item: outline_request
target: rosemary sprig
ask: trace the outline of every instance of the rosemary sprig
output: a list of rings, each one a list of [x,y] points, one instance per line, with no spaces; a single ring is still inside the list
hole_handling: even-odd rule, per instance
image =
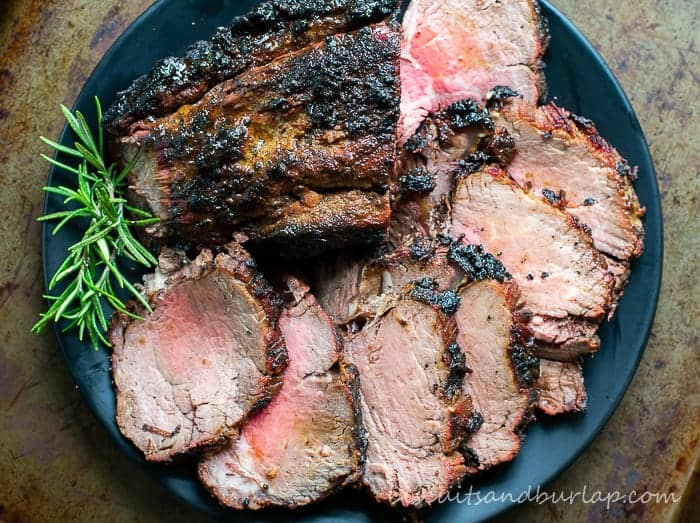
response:
[[[49,293],[61,283],[65,283],[65,289],[57,295],[43,296],[51,302],[49,308],[32,328],[32,332],[39,333],[51,322],[65,321],[63,332],[76,328],[80,341],[87,334],[95,351],[102,344],[110,346],[105,334],[108,328],[108,321],[103,308],[103,300],[119,311],[136,318],[117,295],[117,288],[125,289],[150,312],[149,304],[117,266],[117,258],[125,257],[147,267],[156,266],[157,260],[133,235],[130,228],[158,223],[158,219],[146,212],[128,205],[126,198],[126,176],[138,160],[138,154],[120,171],[114,164],[107,166],[104,159],[104,141],[102,127],[102,108],[96,96],[98,137],[93,135],[84,116],[78,111],[74,114],[61,104],[63,115],[77,138],[73,148],[64,146],[44,137],[39,138],[58,152],[78,159],[77,166],[67,165],[44,154],[40,155],[49,163],[76,176],[76,187],[46,186],[43,191],[63,197],[64,210],[40,217],[39,221],[58,221],[51,234],[56,235],[66,224],[74,220],[84,220],[87,225],[81,240],[69,247],[66,258],[51,279],[48,287]]]

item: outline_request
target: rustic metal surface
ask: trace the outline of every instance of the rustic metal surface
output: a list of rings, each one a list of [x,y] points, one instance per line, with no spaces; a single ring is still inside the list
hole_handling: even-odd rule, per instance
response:
[[[50,333],[37,338],[28,332],[42,307],[39,228],[35,220],[40,211],[47,168],[39,158],[38,134],[57,136],[62,124],[57,104],[71,104],[90,71],[120,32],[151,2],[144,0],[115,1],[65,0],[0,0],[0,522],[99,521],[200,521],[204,518],[175,502],[121,455],[85,407],[69,376]],[[666,234],[666,261],[662,294],[655,327],[642,364],[620,408],[591,447],[546,490],[553,491],[602,490],[671,492],[684,495],[684,504],[615,504],[608,513],[604,505],[566,504],[525,505],[507,516],[522,521],[669,521],[679,517],[692,522],[700,511],[697,488],[689,487],[698,460],[700,427],[698,313],[699,279],[696,274],[698,249],[698,166],[700,162],[698,7],[697,0],[624,0],[620,2],[559,0],[554,3],[579,26],[603,54],[629,94],[647,134],[656,164],[663,197]]]

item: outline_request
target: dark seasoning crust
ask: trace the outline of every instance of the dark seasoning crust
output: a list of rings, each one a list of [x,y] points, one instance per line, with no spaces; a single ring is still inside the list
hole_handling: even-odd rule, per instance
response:
[[[105,114],[105,126],[112,132],[123,132],[133,123],[144,118],[164,116],[183,105],[195,102],[214,85],[237,74],[245,69],[266,63],[282,54],[300,49],[325,36],[353,30],[366,24],[379,21],[392,14],[396,7],[396,0],[357,0],[345,2],[338,0],[320,0],[298,1],[261,2],[249,14],[236,17],[229,27],[220,27],[211,39],[194,43],[187,51],[184,57],[170,57],[160,60],[150,72],[134,81],[131,87],[117,94],[117,100]]]
[[[158,234],[179,242],[210,245],[227,240],[236,228],[243,228],[252,239],[277,238],[278,244],[300,234],[307,242],[323,244],[326,233],[337,243],[345,236],[336,232],[337,226],[345,225],[346,243],[362,240],[363,232],[369,236],[363,243],[380,238],[388,216],[383,206],[389,174],[393,170],[395,125],[398,118],[398,77],[396,70],[399,48],[398,36],[385,26],[371,26],[349,34],[327,37],[323,42],[244,74],[212,89],[197,105],[184,108],[161,122],[141,124],[124,143],[144,144],[155,151],[158,173],[154,176],[161,189],[166,212]],[[301,213],[293,208],[300,199],[308,220],[284,224]],[[365,226],[349,221],[354,209],[370,218]],[[268,126],[281,126],[280,136],[269,136]],[[348,199],[339,196],[352,188],[358,191]],[[347,224],[342,223],[343,212],[350,212]]]

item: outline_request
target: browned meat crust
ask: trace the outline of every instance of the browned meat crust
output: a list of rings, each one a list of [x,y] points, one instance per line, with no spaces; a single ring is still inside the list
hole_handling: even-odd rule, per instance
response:
[[[116,102],[105,112],[105,126],[116,134],[126,134],[132,123],[150,117],[160,117],[174,112],[182,106],[196,102],[213,86],[250,68],[264,65],[280,56],[322,41],[327,36],[354,30],[370,23],[379,22],[392,14],[396,8],[397,0],[308,0],[301,2],[290,0],[273,0],[260,3],[248,14],[234,18],[230,26],[219,28],[211,39],[193,44],[183,57],[169,57],[158,61],[150,72],[134,81],[128,89],[118,93]]]
[[[348,201],[330,195],[333,205],[323,204],[316,210],[331,209],[337,216],[331,224],[327,218],[308,225],[312,232],[303,240],[319,249],[376,241],[389,220],[382,206],[395,158],[395,135],[399,98],[398,55],[399,35],[384,23],[348,34],[332,36],[323,42],[284,56],[264,66],[250,70],[211,89],[197,104],[183,107],[174,115],[133,125],[131,134],[121,140],[121,157],[129,158],[135,145],[146,151],[129,180],[136,198],[162,219],[148,234],[167,243],[177,242],[195,246],[220,244],[230,240],[233,231],[246,229],[259,238],[294,233],[291,227],[269,225],[297,201],[311,208],[325,194],[355,189],[363,194]],[[368,213],[355,225],[357,210]],[[371,201],[362,210],[358,200]],[[337,234],[339,228],[350,234]]]

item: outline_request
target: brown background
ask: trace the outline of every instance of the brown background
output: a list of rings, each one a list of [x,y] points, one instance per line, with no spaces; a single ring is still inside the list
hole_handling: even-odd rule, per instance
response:
[[[57,104],[71,105],[87,75],[121,31],[151,2],[145,0],[117,1],[63,0],[0,0],[0,522],[59,521],[202,521],[202,517],[172,499],[122,456],[84,405],[67,372],[51,334],[35,337],[28,332],[42,307],[39,228],[35,220],[40,210],[47,167],[39,158],[39,135],[58,136],[62,123]],[[618,520],[669,521],[677,517],[690,521],[700,513],[699,492],[691,483],[698,462],[700,425],[698,315],[698,172],[700,144],[698,25],[698,0],[624,0],[619,2],[555,0],[555,4],[583,30],[613,68],[637,111],[655,159],[664,206],[666,253],[663,290],[655,326],[641,366],[622,404],[595,442],[548,490],[599,490],[681,492],[685,502],[675,505],[617,505],[607,515],[601,505],[523,505],[507,515],[522,521],[583,521]]]

